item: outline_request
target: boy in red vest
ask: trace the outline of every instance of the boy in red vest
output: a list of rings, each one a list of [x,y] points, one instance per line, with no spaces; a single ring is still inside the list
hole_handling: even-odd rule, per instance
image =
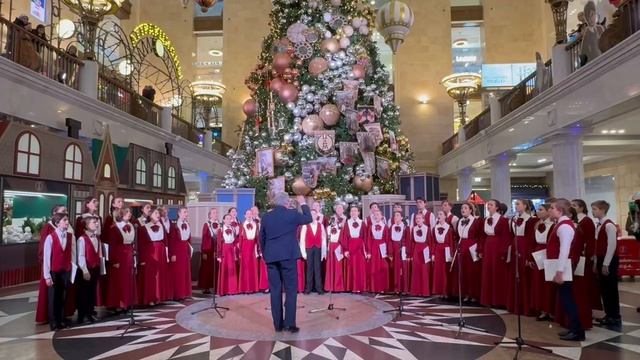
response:
[[[69,283],[72,270],[72,260],[75,255],[75,242],[72,234],[67,231],[69,224],[69,219],[67,214],[61,213],[57,213],[52,216],[51,222],[55,229],[45,238],[43,250],[43,274],[48,290],[48,307],[50,327],[52,331],[63,329],[65,326],[63,322],[64,318],[64,310],[66,299],[66,291]]]
[[[312,209],[311,214],[313,221],[309,224],[303,225],[300,231],[300,248],[303,258],[307,260],[306,271],[306,284],[304,293],[309,294],[313,288],[313,283],[315,283],[315,289],[319,295],[324,293],[322,284],[321,261],[326,258],[326,234],[325,229],[322,223],[318,222],[319,214],[316,209]]]
[[[82,220],[84,232],[77,241],[78,253],[78,266],[82,272],[82,276],[77,285],[77,296],[76,300],[78,309],[78,324],[82,324],[86,318],[90,323],[94,323],[96,319],[92,316],[96,305],[97,285],[100,274],[101,256],[102,258],[101,244],[97,234],[99,227],[99,217],[84,217]]]
[[[618,274],[619,260],[617,252],[617,230],[614,222],[605,216],[611,205],[603,200],[598,200],[591,204],[593,216],[596,218],[596,250],[595,254],[597,258],[596,267],[605,317],[599,320],[600,325],[610,330],[619,332],[621,329],[621,322],[618,287]]]

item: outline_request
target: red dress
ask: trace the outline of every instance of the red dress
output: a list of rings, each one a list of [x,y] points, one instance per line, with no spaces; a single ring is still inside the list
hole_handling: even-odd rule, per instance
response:
[[[342,229],[346,222],[343,221],[338,223],[334,223],[327,227],[328,245],[328,249],[326,262],[325,281],[325,290],[332,292],[340,292],[345,291],[345,266],[346,261],[344,257],[344,246],[340,242]],[[339,247],[339,252],[343,257],[339,260],[336,251]]]
[[[436,295],[440,295],[444,296],[448,295],[448,288],[447,283],[449,275],[449,270],[451,262],[451,258],[454,254],[453,241],[453,230],[451,226],[445,222],[444,224],[439,224],[432,230],[433,250],[433,272],[432,293]]]
[[[370,265],[369,269],[370,273],[370,282],[369,289],[371,292],[378,293],[388,292],[390,288],[390,268],[389,264],[392,253],[389,230],[384,221],[376,223],[372,223],[371,227],[368,229],[366,241],[370,250]]]
[[[166,288],[165,286],[167,273],[166,269],[168,260],[165,232],[161,225],[149,222],[144,226],[138,228],[138,248],[141,273],[138,278],[140,291],[139,302],[142,304],[147,305],[165,300]]]
[[[300,293],[304,292],[305,286],[306,286],[305,277],[306,273],[306,269],[305,266],[306,262],[302,257],[298,259],[297,259],[296,263],[297,267],[298,291]],[[299,226],[297,230],[297,234],[298,244],[300,246],[301,233],[303,226]]]
[[[258,227],[253,221],[249,222],[245,221],[241,227],[239,238],[240,260],[239,293],[253,293],[258,291],[258,247],[257,243],[259,242]]]
[[[485,306],[506,306],[507,302],[507,273],[508,267],[506,261],[508,248],[511,243],[509,225],[509,221],[498,213],[496,213],[491,217],[485,218],[484,227],[484,232],[486,236],[484,243],[479,251],[482,255],[482,286],[480,303]]]
[[[165,264],[161,264],[160,271],[164,280],[162,291],[161,300],[173,300],[173,276],[169,274],[170,270],[170,257],[168,254],[169,240],[171,236],[171,233],[177,231],[175,227],[176,225],[167,218],[161,218],[161,222],[162,226],[165,231],[165,237],[164,244],[166,248],[167,254],[167,261]]]
[[[347,261],[347,283],[346,290],[357,293],[367,291],[367,263],[365,255],[369,252],[365,239],[367,232],[364,222],[360,219],[355,220],[349,219],[346,223],[341,232],[341,239],[340,243],[348,250],[349,254]]]
[[[48,288],[43,274],[41,273],[39,285],[38,299],[36,311],[36,323],[48,323]],[[39,248],[38,255],[38,261],[41,265],[43,263],[44,251],[44,244],[47,236],[56,231],[51,222],[47,222],[42,228],[40,234]]]
[[[533,271],[532,282],[532,308],[539,312],[544,312],[548,314],[553,314],[555,310],[556,298],[556,290],[552,282],[545,281],[544,269],[540,270],[536,267]],[[534,248],[534,252],[546,249],[549,236],[554,225],[553,221],[549,219],[537,223],[535,231],[535,239],[536,243]],[[532,256],[531,261],[534,261]]]
[[[135,230],[134,226],[129,223],[120,222],[112,225],[110,229],[105,229],[105,232],[111,240],[109,264],[107,271],[109,275],[106,288],[106,306],[112,308],[121,308],[125,309],[136,303],[136,290],[134,270],[134,250]],[[114,267],[115,264],[118,264],[118,268]]]
[[[170,260],[174,255],[177,260],[170,262],[169,267],[170,272],[169,276],[172,280],[173,293],[171,298],[179,300],[192,296],[191,267],[191,258],[193,251],[191,243],[191,229],[189,223],[178,220],[173,226],[169,236],[169,254]]]
[[[591,218],[585,215],[578,223],[578,230],[581,234],[584,240],[585,244],[584,257],[585,255],[585,273],[584,279],[587,284],[588,290],[588,296],[590,300],[591,309],[596,310],[603,310],[600,291],[598,281],[596,275],[592,270],[594,266],[594,261],[596,246],[596,228],[595,224]],[[579,220],[582,214],[578,215]]]
[[[258,281],[258,287],[259,291],[268,291],[269,287],[268,278],[268,272],[266,263],[263,256],[260,241],[257,245],[258,247],[258,253],[259,257],[258,262],[259,266],[258,273],[259,280]],[[257,232],[260,233],[260,228],[261,224],[259,219],[254,219],[255,223],[258,228]]]
[[[398,292],[407,293],[410,288],[410,282],[411,278],[409,257],[411,257],[413,244],[410,240],[409,227],[408,229],[403,222],[398,225],[394,224],[389,227],[389,237],[391,245],[390,253],[392,258],[391,265],[391,288],[393,292]]]
[[[423,224],[421,227],[415,226],[411,229],[411,242],[413,243],[412,264],[411,279],[410,294],[414,296],[431,296],[431,256],[432,234],[427,225]],[[425,258],[425,249],[429,249],[428,257]]]
[[[579,276],[574,273],[572,290],[577,307],[580,322],[584,330],[591,329],[593,325],[592,316],[592,300],[590,296],[592,290],[588,274],[593,274],[592,269],[586,267],[586,258],[585,261],[585,265],[584,274],[588,276]],[[580,257],[584,257],[586,244],[585,236],[578,224],[574,224],[575,228],[575,233],[574,238],[571,244],[570,256],[572,260],[572,268],[575,273]],[[557,309],[562,309],[559,305]]]
[[[460,287],[462,292],[462,297],[469,297],[472,299],[479,299],[481,292],[481,280],[482,264],[478,256],[478,251],[484,239],[483,225],[484,223],[482,218],[470,216],[469,217],[460,219],[457,223],[458,234],[460,239],[460,248],[455,260],[460,262],[460,264],[453,264],[452,276],[450,279],[453,283],[454,294],[458,294],[458,288]],[[460,265],[462,274],[460,286],[458,286],[458,265]]]
[[[219,265],[218,280],[218,286],[217,290],[219,295],[232,295],[238,293],[238,275],[236,261],[237,263],[238,251],[238,239],[232,227],[223,226],[218,232],[217,238],[218,240],[217,250],[218,256],[221,260]]]
[[[513,236],[508,257],[510,261],[508,265],[508,303],[507,307],[510,312],[515,314],[519,313],[526,316],[532,315],[531,296],[531,292],[533,273],[533,269],[525,264],[532,259],[531,254],[535,246],[535,231],[536,219],[528,214],[523,215],[514,217],[511,221],[511,229]],[[515,278],[516,272],[516,241],[518,249],[518,269],[520,278],[520,282],[518,287],[519,293],[519,305],[516,309],[516,293],[515,295],[516,282]]]
[[[203,226],[202,233],[201,256],[206,254],[207,258],[202,257],[201,260],[198,279],[198,288],[206,290],[214,287],[214,280],[213,276],[215,272],[214,266],[217,266],[215,250],[217,245],[216,237],[218,233],[219,224],[216,222],[208,221]]]

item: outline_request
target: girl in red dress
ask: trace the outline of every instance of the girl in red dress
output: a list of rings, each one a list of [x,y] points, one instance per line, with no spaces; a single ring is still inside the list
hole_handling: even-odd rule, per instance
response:
[[[509,228],[509,221],[499,212],[500,204],[497,200],[491,200],[487,201],[486,205],[488,212],[488,216],[485,220],[484,225],[485,240],[480,251],[480,255],[482,259],[482,282],[481,297],[480,301],[482,305],[490,307],[495,306],[506,307],[507,301],[507,254],[511,240],[511,236]]]
[[[142,207],[141,212],[142,210],[142,212],[141,216],[136,219],[132,219],[132,221],[131,221],[133,225],[144,226],[148,221],[152,208],[152,204],[148,203],[145,203]]]
[[[585,263],[584,282],[587,288],[585,293],[589,300],[589,305],[592,310],[603,310],[599,285],[594,269],[596,265],[596,226],[592,218],[588,217],[588,208],[586,202],[581,199],[574,199],[571,203],[577,214],[577,233],[580,233],[585,242],[583,255],[585,258]]]
[[[178,213],[178,219],[175,224],[169,238],[169,257],[170,255],[169,277],[172,281],[173,289],[172,299],[179,301],[192,296],[191,269],[191,257],[193,253],[193,249],[191,243],[191,228],[188,219],[188,209],[185,207],[180,207]]]
[[[372,223],[373,223],[375,213],[381,211],[377,202],[372,202],[369,206],[370,210],[369,211],[369,217],[368,215],[365,222],[368,229],[369,228],[370,228]],[[386,221],[382,215],[382,219]]]
[[[218,238],[217,251],[217,260],[219,264],[218,281],[217,291],[219,295],[232,295],[238,293],[238,277],[237,268],[238,246],[238,238],[235,234],[234,228],[231,223],[233,219],[231,214],[226,214],[223,218],[223,225],[218,231],[217,240]]]
[[[346,221],[346,225],[341,232],[341,243],[346,250],[344,254],[347,259],[347,291],[351,291],[355,293],[359,293],[367,290],[367,259],[369,256],[369,250],[365,240],[367,232],[365,223],[359,218],[360,212],[358,208],[354,206],[350,208],[350,218]]]
[[[218,221],[218,212],[217,208],[212,208],[209,213],[208,221],[203,224],[202,233],[201,258],[198,281],[198,287],[204,290],[203,294],[209,294],[214,285],[214,280],[213,276],[215,272],[214,266],[216,266],[215,256],[215,252],[217,245],[217,236],[220,225]]]
[[[77,280],[76,289],[76,300],[78,312],[77,323],[82,324],[86,318],[90,323],[94,323],[96,319],[92,316],[95,310],[97,295],[97,287],[100,276],[100,270],[102,259],[102,255],[101,244],[97,233],[99,229],[99,218],[84,216],[82,222],[84,226],[84,231],[78,239],[77,243],[78,259],[78,266],[82,273],[82,277]]]
[[[132,213],[130,208],[126,207],[115,212],[115,223],[110,228],[105,230],[111,240],[110,253],[111,257],[107,271],[109,275],[107,282],[106,301],[106,307],[116,309],[116,312],[120,312],[135,304],[136,292],[135,273],[136,260],[134,260],[134,241],[136,237],[136,227],[131,223]],[[141,255],[140,241],[138,243],[138,254]],[[143,273],[137,273],[140,278],[144,277]]]
[[[432,234],[428,225],[424,224],[424,216],[420,213],[414,216],[415,225],[411,230],[411,241],[413,244],[411,280],[410,294],[414,296],[431,296],[431,254]]]
[[[461,212],[462,218],[457,222],[458,234],[460,238],[460,248],[454,261],[460,261],[461,271],[461,296],[464,297],[463,301],[470,301],[474,302],[480,298],[481,286],[481,275],[482,267],[478,253],[478,249],[483,240],[484,235],[483,228],[483,219],[474,216],[474,206],[470,203],[464,203],[461,207]],[[459,264],[454,264],[453,269],[457,271]],[[454,280],[457,285],[457,272]]]
[[[114,223],[114,217],[113,215],[114,211],[122,209],[124,206],[124,198],[118,195],[115,195],[110,204],[109,214],[105,217],[103,225],[103,229],[109,229]],[[107,237],[103,236],[101,240],[104,243],[109,244],[109,239],[107,235]],[[109,258],[108,254],[104,254],[105,258]]]
[[[268,272],[266,264],[263,257],[262,250],[260,242],[257,243],[258,249],[258,289],[263,292],[268,293],[269,289],[268,278]],[[260,231],[261,222],[260,219],[260,211],[257,206],[253,206],[251,209],[254,221],[257,227],[257,232],[259,235]]]
[[[96,197],[90,196],[85,198],[83,202],[83,213],[77,217],[74,228],[75,232],[79,236],[85,232],[84,226],[83,219],[91,217],[97,217],[99,221],[98,222],[98,228],[95,234],[100,236],[102,232],[102,220],[98,213],[99,209],[99,203]]]
[[[393,222],[389,228],[391,248],[390,252],[392,260],[391,265],[391,287],[393,292],[400,293],[407,293],[410,287],[409,286],[411,278],[410,269],[410,259],[413,251],[412,246],[413,244],[410,240],[410,232],[408,226],[405,225],[401,212],[393,212]]]
[[[381,293],[388,292],[390,288],[390,270],[389,261],[392,260],[392,253],[389,230],[382,216],[381,212],[378,210],[373,212],[373,217],[371,225],[368,230],[366,242],[368,243],[370,268],[370,291],[376,293]]]
[[[228,211],[228,213],[231,217],[231,225],[233,228],[236,236],[238,236],[240,232],[240,223],[237,217],[238,215],[237,208],[233,207],[231,207]]]
[[[433,255],[433,275],[432,294],[439,295],[444,299],[448,294],[448,289],[447,285],[449,269],[454,250],[453,245],[453,229],[446,221],[446,214],[441,209],[437,213],[437,223],[433,230]]]
[[[245,214],[245,219],[241,226],[239,237],[240,266],[239,275],[239,293],[254,293],[258,291],[258,256],[259,230],[253,218],[253,213],[248,209]]]
[[[532,308],[539,314],[536,320],[541,321],[546,321],[551,320],[551,314],[555,312],[556,296],[556,292],[551,282],[545,281],[544,269],[539,269],[532,257],[531,262],[533,275],[532,276],[532,287],[531,291],[532,297]],[[539,219],[536,225],[535,232],[535,243],[534,252],[546,250],[550,232],[554,226],[554,222],[550,217],[548,212],[549,208],[549,204],[543,204],[538,207],[537,215]]]
[[[160,264],[160,271],[163,275],[164,283],[162,289],[161,301],[168,300],[173,300],[173,276],[169,275],[170,269],[170,258],[168,253],[169,239],[176,234],[178,230],[174,222],[170,220],[167,206],[158,206],[160,213],[160,222],[165,232],[165,238],[164,243],[167,250],[167,264]]]
[[[535,227],[537,219],[531,216],[531,211],[528,200],[518,199],[516,202],[516,210],[517,214],[511,219],[511,231],[513,238],[510,248],[508,270],[508,310],[512,313],[525,315],[527,316],[532,315],[531,298],[532,274],[533,274],[531,265],[533,248],[535,247]],[[518,289],[519,295],[515,294],[516,282],[516,261],[518,264],[518,271],[520,279]],[[515,306],[517,301],[520,306]],[[516,246],[518,250],[516,254]]]
[[[168,254],[168,250],[166,246],[166,233],[161,222],[159,209],[157,208],[151,210],[149,221],[146,225],[138,228],[138,248],[140,265],[142,270],[140,302],[141,304],[153,306],[162,301],[166,295],[166,282],[167,273],[166,269],[169,261]]]
[[[44,276],[41,276],[39,284],[38,299],[36,311],[36,323],[41,324],[49,322],[48,317],[48,295],[49,289],[46,283]],[[56,228],[50,220],[41,228],[39,245],[38,258],[39,263],[43,263],[45,239],[56,230]],[[52,216],[58,213],[63,214],[67,214],[67,208],[63,205],[57,205],[53,207],[51,212]]]
[[[341,238],[341,234],[345,225],[344,208],[342,204],[337,204],[333,206],[335,214],[331,218],[327,228],[328,246],[328,250],[326,263],[325,280],[325,290],[332,292],[340,292],[345,291],[345,266],[344,251],[345,247],[340,242]]]

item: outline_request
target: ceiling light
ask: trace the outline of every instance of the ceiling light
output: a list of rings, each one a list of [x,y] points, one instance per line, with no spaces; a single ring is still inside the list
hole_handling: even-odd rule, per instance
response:
[[[608,134],[609,132],[609,130],[605,130],[607,129],[603,130],[600,132],[603,134]]]
[[[429,100],[428,96],[424,95],[418,98],[420,104],[427,104]]]
[[[547,161],[547,159],[545,158],[540,158],[542,159],[538,159],[537,162],[539,163],[543,163]]]
[[[625,133],[625,129],[620,129],[616,132],[619,134],[624,134]]]
[[[482,181],[482,178],[480,177],[474,177],[474,182],[478,183]]]
[[[223,54],[224,53],[220,50],[212,49],[208,51],[208,54],[212,56],[222,56]]]
[[[118,64],[118,70],[121,75],[127,76],[131,74],[133,69],[133,65],[131,63],[128,59],[125,59]]]
[[[513,167],[517,166],[517,163],[513,162],[509,164],[509,165]]]
[[[456,48],[460,48],[465,47],[469,45],[469,43],[467,39],[457,39],[452,43],[452,47]]]
[[[62,39],[67,39],[71,38],[74,34],[76,30],[75,23],[72,21],[68,19],[63,19],[61,20],[60,20],[57,26],[57,33],[59,38]]]
[[[507,130],[509,131],[507,132],[512,132],[516,129],[513,128],[511,128]]]

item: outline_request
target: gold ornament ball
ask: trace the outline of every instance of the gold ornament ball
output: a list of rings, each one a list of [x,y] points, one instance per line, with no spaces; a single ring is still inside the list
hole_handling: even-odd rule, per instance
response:
[[[322,107],[319,115],[325,125],[329,126],[333,126],[337,124],[340,116],[340,112],[337,106],[333,104],[327,104]]]
[[[296,195],[300,195],[304,196],[308,195],[311,191],[312,189],[307,186],[304,182],[303,178],[301,177],[296,177],[293,182],[292,185],[292,190]]]
[[[314,132],[318,130],[322,130],[324,128],[323,123],[323,122],[320,117],[316,114],[312,114],[308,116],[302,121],[302,127],[303,131],[306,135],[310,135]]]
[[[282,74],[289,66],[292,60],[291,56],[286,53],[279,53],[274,56],[273,61],[273,68],[275,69],[277,73]]]
[[[330,38],[322,41],[321,45],[321,49],[326,52],[329,52],[333,54],[337,53],[340,49],[340,45],[339,41],[335,38]]]
[[[373,179],[370,177],[366,177],[364,178],[359,176],[355,176],[353,181],[354,187],[358,190],[365,192],[369,192],[373,187]]]

